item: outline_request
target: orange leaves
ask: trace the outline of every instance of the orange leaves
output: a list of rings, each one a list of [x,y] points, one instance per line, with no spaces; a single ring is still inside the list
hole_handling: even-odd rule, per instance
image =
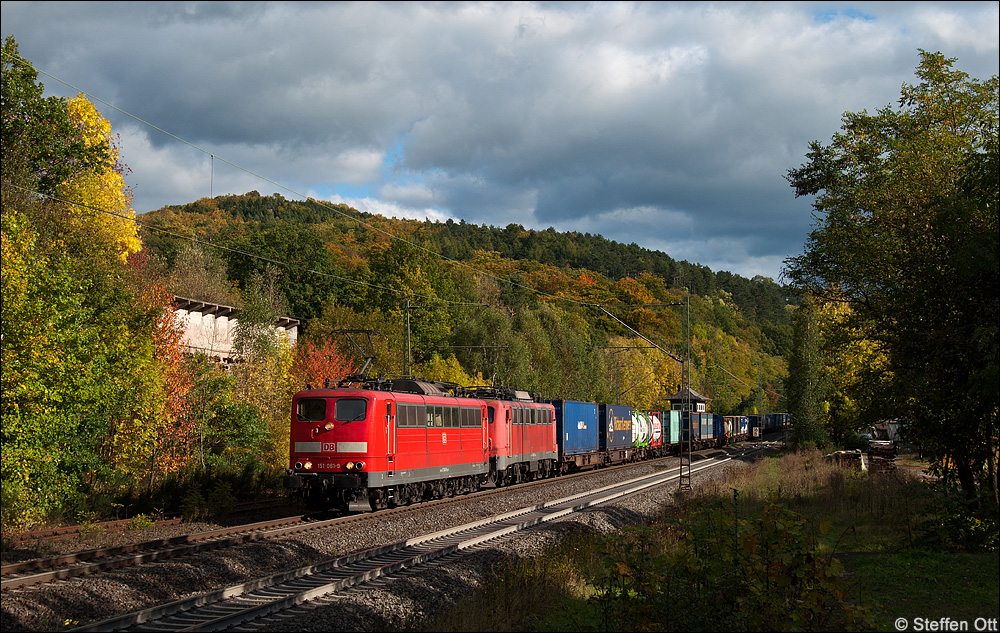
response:
[[[323,386],[326,379],[335,381],[357,371],[354,361],[347,355],[337,350],[332,341],[328,339],[318,344],[311,341],[299,341],[291,371],[294,383],[295,390],[303,389],[308,385],[315,387]]]

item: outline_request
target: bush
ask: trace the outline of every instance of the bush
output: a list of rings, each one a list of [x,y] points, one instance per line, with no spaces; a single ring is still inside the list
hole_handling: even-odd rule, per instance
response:
[[[605,539],[605,572],[598,582],[599,592],[589,603],[608,630],[775,630],[856,630],[869,627],[866,612],[846,602],[847,584],[842,578],[843,568],[836,558],[817,554],[818,543],[830,524],[813,525],[797,514],[775,503],[756,516],[743,520],[736,519],[731,509],[708,503],[693,510],[681,521],[671,521],[681,537],[675,548],[666,547],[663,535],[648,528],[635,528]],[[712,603],[708,609],[700,600]]]
[[[150,529],[155,526],[155,522],[152,518],[145,514],[138,514],[129,521],[126,525],[126,529],[131,530],[143,530]]]
[[[1000,506],[991,501],[973,500],[955,496],[944,498],[930,517],[916,526],[917,545],[934,551],[942,550],[954,552],[985,553],[998,553],[998,538],[1000,534]]]

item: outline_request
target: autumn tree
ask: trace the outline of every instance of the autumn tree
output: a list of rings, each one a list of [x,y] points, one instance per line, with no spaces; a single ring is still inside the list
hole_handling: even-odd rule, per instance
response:
[[[293,380],[293,391],[297,391],[311,387],[317,388],[326,385],[328,380],[334,384],[339,380],[358,371],[358,366],[355,360],[338,348],[333,339],[327,338],[317,342],[307,339],[302,339],[297,343],[291,372]]]
[[[3,388],[2,469],[4,526],[25,526],[42,519],[105,510],[112,498],[137,492],[147,477],[160,437],[161,426],[183,399],[182,385],[175,381],[180,349],[177,330],[169,321],[172,314],[169,297],[125,261],[139,246],[129,208],[130,198],[122,177],[126,170],[112,146],[109,126],[85,99],[46,98],[34,68],[19,56],[12,37],[3,46],[2,101],[3,228],[2,377]]]
[[[81,94],[67,102],[69,118],[79,128],[81,137],[88,148],[105,148],[105,159],[92,170],[86,170],[75,173],[58,185],[57,190],[60,197],[71,203],[71,209],[81,220],[81,227],[89,228],[96,237],[109,242],[123,261],[141,249],[132,201],[132,194],[124,179],[127,169],[120,159],[119,150],[111,134],[111,125],[96,109],[92,103]]]
[[[269,428],[270,440],[266,448],[266,462],[275,466],[283,464],[288,454],[288,430],[287,419],[292,388],[291,368],[294,354],[291,342],[276,326],[278,319],[286,314],[284,299],[278,286],[279,274],[275,268],[269,267],[262,273],[253,273],[248,288],[243,292],[233,344],[237,361],[232,369],[236,378],[235,392],[239,398],[256,409]]]
[[[470,376],[463,368],[454,354],[444,356],[436,352],[431,354],[424,362],[414,366],[414,375],[431,380],[455,384],[462,387],[467,387],[479,385],[483,385],[485,381],[481,375]]]
[[[877,392],[866,394],[861,406],[869,417],[909,422],[910,436],[930,458],[953,460],[961,487],[973,495],[981,481],[996,492],[998,380],[997,362],[998,286],[998,77],[981,82],[954,68],[954,59],[921,50],[917,85],[903,85],[898,106],[845,114],[841,129],[828,144],[812,142],[804,165],[787,173],[797,196],[815,196],[813,207],[817,223],[806,243],[804,254],[786,260],[786,274],[797,286],[823,301],[844,302],[851,307],[843,327],[871,342],[877,355],[884,355],[887,379]]]
[[[176,294],[192,299],[225,305],[234,306],[238,303],[238,290],[228,278],[226,261],[205,247],[195,244],[190,244],[177,255],[174,265],[172,284]]]

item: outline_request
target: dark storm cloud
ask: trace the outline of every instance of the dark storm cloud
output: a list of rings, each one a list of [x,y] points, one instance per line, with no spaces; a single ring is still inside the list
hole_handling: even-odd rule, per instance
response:
[[[467,222],[587,231],[741,274],[777,277],[782,259],[800,252],[811,222],[808,200],[795,200],[782,175],[802,162],[809,140],[828,140],[846,110],[874,109],[894,102],[902,82],[913,82],[919,47],[958,58],[958,67],[981,79],[997,73],[997,3],[500,3],[30,3],[4,2],[3,25],[36,67],[75,86],[41,77],[51,93],[70,95],[81,89],[192,144],[196,150],[98,103],[123,139],[123,156],[132,168],[138,211],[189,201],[205,195],[252,190],[322,196],[386,215],[463,219]]]

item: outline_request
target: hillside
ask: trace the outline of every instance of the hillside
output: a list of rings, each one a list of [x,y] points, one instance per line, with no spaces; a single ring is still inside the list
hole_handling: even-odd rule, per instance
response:
[[[693,376],[703,393],[717,400],[715,410],[745,410],[754,404],[753,384],[779,384],[790,339],[790,309],[786,290],[768,278],[749,279],[672,258],[667,254],[609,240],[598,235],[527,230],[515,223],[502,228],[450,221],[442,223],[389,219],[314,200],[296,201],[251,192],[240,196],[221,196],[143,214],[143,243],[172,275],[174,293],[215,302],[220,288],[235,296],[270,266],[279,270],[277,285],[287,313],[301,320],[305,337],[321,338],[346,325],[378,330],[384,337],[375,343],[384,373],[407,373],[408,366],[437,352],[445,360],[453,354],[465,376],[512,382],[554,397],[613,398],[641,375],[651,375],[645,399],[678,386],[676,362],[649,358],[654,351],[638,334],[678,357],[684,354],[684,309],[661,306],[691,299]],[[175,274],[189,268],[193,257],[214,280]],[[499,349],[515,350],[532,362],[520,362]]]

